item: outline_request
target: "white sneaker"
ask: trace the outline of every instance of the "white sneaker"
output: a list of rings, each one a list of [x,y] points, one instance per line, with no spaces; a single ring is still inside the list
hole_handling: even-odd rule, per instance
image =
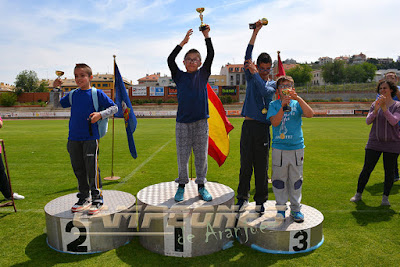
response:
[[[349,200],[352,202],[357,202],[361,200],[362,198],[362,194],[361,193],[357,193]]]
[[[13,195],[14,200],[20,200],[25,199],[25,197],[21,195],[19,195],[19,194],[14,192]]]

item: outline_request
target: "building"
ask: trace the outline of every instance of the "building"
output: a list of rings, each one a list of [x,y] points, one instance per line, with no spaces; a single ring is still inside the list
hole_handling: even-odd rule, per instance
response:
[[[113,81],[114,75],[112,74],[100,74],[98,73],[93,75],[93,78],[91,82],[91,86],[93,86],[104,91],[106,94],[110,96],[114,85]],[[75,79],[71,79],[64,78],[62,81],[61,91],[66,92],[68,92],[72,90],[77,88],[77,86],[75,82]],[[54,80],[47,80],[48,84],[49,91],[53,91],[54,89],[53,84]],[[130,82],[123,78],[125,86],[132,86],[131,82]]]
[[[345,63],[349,63],[348,62],[350,58],[347,56],[341,56],[337,57],[333,60],[337,61],[341,60],[339,61],[344,61]]]
[[[320,57],[319,60],[319,64],[322,65],[326,64],[327,63],[332,63],[333,61],[333,59],[329,57]]]
[[[246,81],[244,71],[244,65],[242,64],[231,64],[229,63],[224,66],[222,66],[220,71],[220,75],[225,76],[225,81],[226,81],[225,85],[238,85],[238,86],[247,84],[246,83]]]
[[[176,86],[176,85],[173,80],[172,77],[165,75],[163,77],[159,77],[158,79],[158,83],[157,86]]]
[[[322,70],[318,69],[320,70],[316,70],[312,71],[312,75],[313,75],[312,79],[311,84],[316,86],[325,85],[324,78],[323,80],[322,74]]]
[[[365,62],[366,62],[367,58],[365,54],[361,53],[357,55],[353,55],[351,58],[352,64],[361,64]]]
[[[158,85],[158,81],[160,77],[160,72],[152,74],[151,75],[147,74],[146,75],[145,77],[138,79],[138,84],[142,86],[156,86]]]
[[[384,65],[389,64],[394,62],[395,61],[391,58],[377,58],[378,64],[382,64]]]
[[[209,79],[208,81],[210,85],[221,86],[225,86],[226,84],[226,76],[224,75],[210,75]]]
[[[0,92],[11,92],[15,90],[15,86],[4,83],[5,82],[0,82]]]

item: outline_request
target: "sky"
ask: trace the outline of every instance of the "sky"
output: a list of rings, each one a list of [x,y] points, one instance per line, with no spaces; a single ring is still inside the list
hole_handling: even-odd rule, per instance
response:
[[[137,85],[138,79],[150,74],[160,72],[162,76],[170,74],[167,64],[167,58],[176,45],[180,43],[189,29],[193,29],[194,33],[177,58],[178,66],[184,70],[182,62],[185,52],[191,48],[197,48],[205,58],[206,48],[203,35],[198,29],[200,21],[196,8],[204,6],[203,21],[211,26],[210,36],[214,45],[215,55],[212,67],[212,74],[219,74],[221,67],[227,63],[236,64],[243,63],[244,54],[252,33],[248,28],[248,24],[264,17],[268,19],[269,24],[261,29],[257,37],[253,53],[255,59],[261,51],[269,53],[274,61],[277,57],[277,50],[281,51],[282,60],[292,58],[301,63],[317,61],[319,57],[349,56],[363,52],[367,57],[399,59],[400,53],[400,36],[399,32],[400,18],[400,1],[396,0],[262,0],[216,0],[210,1],[168,0],[14,0],[0,0],[0,82],[14,84],[16,76],[23,70],[34,70],[40,79],[55,79],[55,70],[64,70],[66,78],[73,78],[73,69],[76,63],[86,63],[92,67],[94,73],[113,73],[113,55],[116,55],[116,60],[123,77]]]

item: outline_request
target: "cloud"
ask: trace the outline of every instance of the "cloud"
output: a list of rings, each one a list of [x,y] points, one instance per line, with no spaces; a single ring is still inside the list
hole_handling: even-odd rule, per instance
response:
[[[269,21],[269,25],[262,29],[258,35],[253,53],[254,58],[260,53],[266,51],[275,59],[277,50],[281,51],[282,59],[293,58],[301,62],[317,61],[319,57],[326,56],[332,57],[357,54],[362,52],[369,57],[390,57],[396,60],[399,54],[398,45],[400,38],[397,34],[399,2],[394,0],[369,1],[353,0],[270,0],[266,1],[246,0],[229,1],[225,0],[191,2],[182,0],[154,1],[134,0],[66,1],[36,1],[34,6],[28,1],[0,1],[2,19],[0,23],[0,81],[13,83],[17,74],[24,69],[35,70],[40,78],[53,78],[54,69],[64,69],[68,77],[72,77],[73,66],[78,62],[86,62],[93,67],[94,72],[112,72],[112,55],[116,53],[122,76],[134,81],[148,74],[156,72],[169,75],[166,59],[171,51],[182,40],[189,27],[196,31],[177,59],[178,65],[182,68],[183,53],[189,48],[196,47],[205,57],[206,51],[203,35],[197,29],[200,23],[196,7],[205,6],[204,22],[211,25],[210,35],[216,52],[212,69],[212,74],[218,74],[222,65],[229,63],[241,63],[252,32],[247,25],[265,16]]]

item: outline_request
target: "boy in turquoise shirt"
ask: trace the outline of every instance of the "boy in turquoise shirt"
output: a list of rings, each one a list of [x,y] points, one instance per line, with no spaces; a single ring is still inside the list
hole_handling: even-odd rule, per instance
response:
[[[301,191],[303,179],[304,141],[302,129],[302,115],[309,118],[313,117],[313,111],[309,105],[295,92],[293,87],[294,81],[292,77],[288,76],[282,76],[277,81],[277,89],[280,99],[274,101],[270,103],[267,116],[270,120],[273,127],[272,154],[272,185],[276,200],[277,217],[281,218],[285,218],[286,203],[289,197],[290,201],[291,215],[296,222],[304,222],[304,215],[300,212]]]

